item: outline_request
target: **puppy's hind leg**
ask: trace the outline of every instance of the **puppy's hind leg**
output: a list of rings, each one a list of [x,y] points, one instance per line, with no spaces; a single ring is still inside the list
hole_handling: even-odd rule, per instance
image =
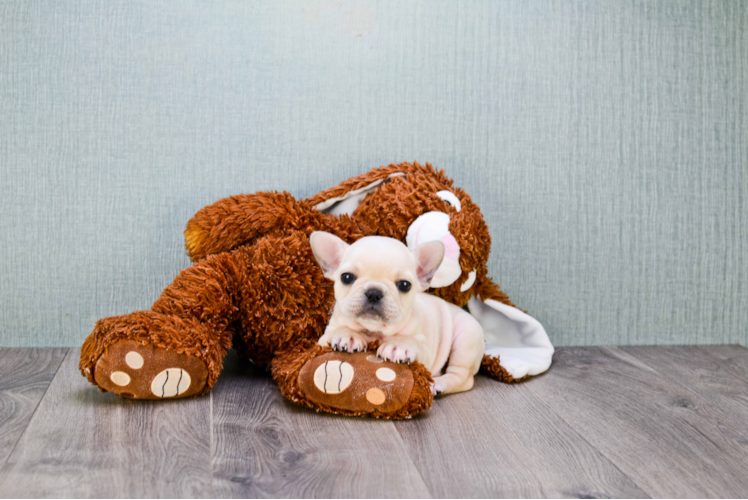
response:
[[[433,390],[435,396],[459,392],[468,391],[473,387],[474,381],[474,377],[469,368],[449,365],[446,370],[445,374],[434,379]]]
[[[482,328],[474,320],[457,323],[451,352],[445,374],[435,378],[433,388],[435,395],[439,395],[467,391],[473,387],[474,381],[474,376],[479,370],[484,351],[484,340]]]

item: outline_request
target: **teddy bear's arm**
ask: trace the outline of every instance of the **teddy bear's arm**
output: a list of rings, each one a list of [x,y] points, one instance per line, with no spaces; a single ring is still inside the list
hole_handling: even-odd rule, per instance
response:
[[[320,226],[321,214],[314,210],[305,203],[297,201],[292,195],[286,192],[260,192],[256,194],[231,196],[218,201],[199,210],[188,223],[184,233],[187,252],[193,261],[197,261],[209,255],[231,250],[241,245],[250,243],[257,238],[280,228],[289,229],[300,229]]]
[[[478,281],[475,286],[474,294],[484,301],[491,299],[516,308],[517,306],[510,300],[508,295],[489,277],[484,275]]]

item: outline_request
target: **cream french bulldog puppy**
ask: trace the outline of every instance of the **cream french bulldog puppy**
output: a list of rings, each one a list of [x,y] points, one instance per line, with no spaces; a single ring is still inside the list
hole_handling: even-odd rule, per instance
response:
[[[429,283],[443,259],[445,250],[442,241],[433,241],[422,244],[413,253],[398,240],[379,236],[364,237],[349,245],[336,236],[326,232],[316,231],[310,235],[311,247],[325,277],[334,281],[336,303],[329,323],[319,343],[340,351],[353,352],[365,351],[369,342],[381,340],[377,353],[381,359],[401,363],[409,363],[415,360],[430,368],[434,380],[433,391],[436,395],[471,390],[484,353],[485,343],[482,327],[469,313],[454,305],[430,294],[422,293],[429,288]]]

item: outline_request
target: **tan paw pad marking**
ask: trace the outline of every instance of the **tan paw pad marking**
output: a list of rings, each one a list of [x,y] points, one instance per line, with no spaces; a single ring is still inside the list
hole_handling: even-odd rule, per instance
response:
[[[189,389],[191,382],[191,378],[189,374],[186,370],[179,368],[169,368],[159,373],[153,380],[151,384],[151,392],[156,396],[160,398],[174,397],[184,393]]]
[[[127,373],[120,371],[114,371],[110,376],[111,381],[115,384],[119,386],[127,386],[131,381],[131,377]]]
[[[390,382],[396,379],[396,375],[395,371],[389,368],[384,367],[380,368],[376,371],[376,377],[380,380],[386,382]]]
[[[380,405],[385,402],[386,397],[384,393],[381,389],[377,388],[370,388],[366,393],[366,398],[371,404],[376,405]]]
[[[329,360],[319,366],[314,373],[314,383],[318,390],[327,394],[337,394],[343,391],[353,382],[354,370],[351,364],[335,360]]]
[[[376,363],[382,363],[383,361],[384,360],[375,355],[369,355],[366,357],[367,361],[368,361]]]
[[[128,366],[133,369],[140,369],[144,365],[144,361],[143,357],[139,353],[134,351],[130,351],[125,357],[125,361]]]

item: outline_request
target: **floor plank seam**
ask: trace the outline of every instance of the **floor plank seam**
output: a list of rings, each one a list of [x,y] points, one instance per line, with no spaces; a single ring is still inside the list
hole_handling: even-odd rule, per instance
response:
[[[436,498],[433,492],[423,476],[420,469],[414,460],[412,456],[408,452],[408,456],[414,468],[417,472],[422,483],[428,492],[429,492],[430,498]],[[408,446],[394,422],[390,421],[390,425],[392,425],[396,432],[398,438],[401,442],[403,446],[403,449],[408,450]],[[406,421],[417,425],[417,422],[411,420]]]
[[[0,475],[4,472],[6,467],[16,450],[18,445],[25,435],[39,408],[55,378],[57,377],[59,370],[70,352],[70,348],[67,348],[65,353],[57,367],[54,375],[45,389],[44,393],[37,403],[23,430],[14,444],[4,463],[0,467]]]
[[[563,416],[559,414],[544,400],[536,393],[532,389],[528,383],[528,388],[531,394],[536,398],[564,423],[569,429],[577,434],[581,440],[588,444],[591,448],[595,450],[610,463],[612,467],[619,471],[623,476],[627,478],[651,499],[654,498],[651,492],[642,486],[633,478],[622,470],[620,468],[609,456],[595,446],[582,434],[577,431]]]
[[[213,391],[209,392],[210,402],[210,414],[209,416],[210,434],[210,497],[215,499],[214,484],[214,458],[215,454],[214,433],[214,425],[213,402]]]

